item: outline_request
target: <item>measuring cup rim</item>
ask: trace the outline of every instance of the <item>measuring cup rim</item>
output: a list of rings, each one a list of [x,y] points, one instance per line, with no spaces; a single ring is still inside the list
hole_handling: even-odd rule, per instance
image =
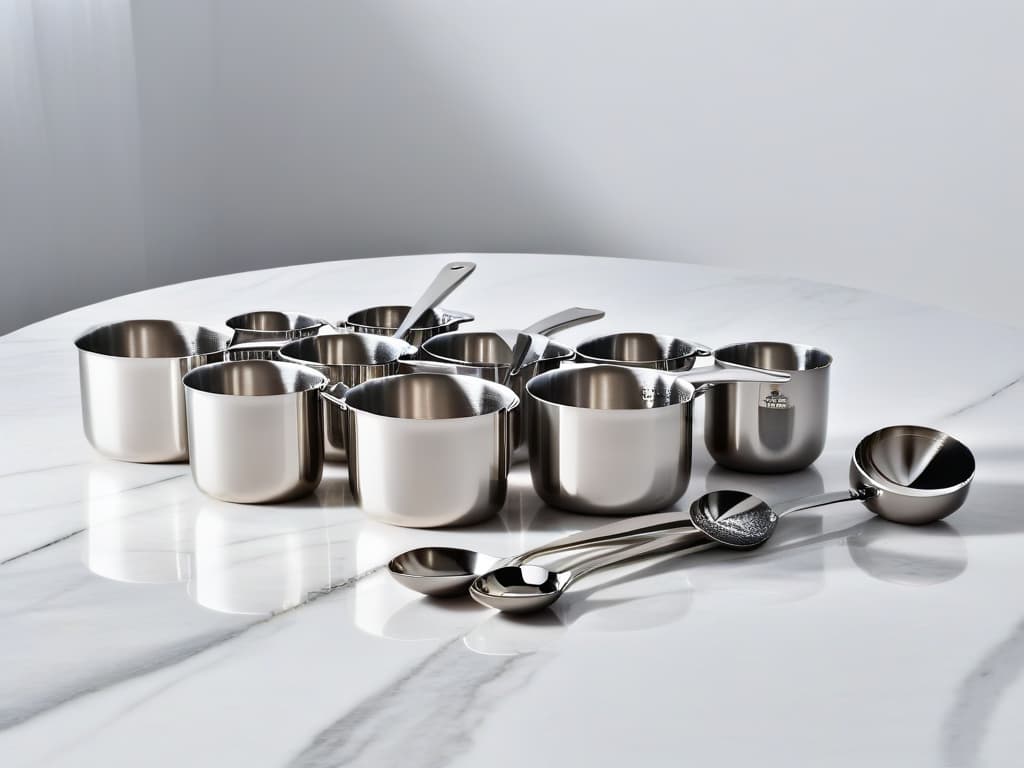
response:
[[[192,369],[182,377],[182,384],[187,389],[206,396],[229,398],[262,398],[289,397],[311,391],[320,391],[331,383],[326,375],[309,366],[295,363],[256,359],[212,362]],[[203,373],[216,368],[233,367],[238,366],[260,367],[271,366],[280,369],[291,370],[301,375],[302,380],[306,380],[306,385],[288,391],[262,394],[245,394],[213,391],[196,386],[193,382],[201,377]]]
[[[404,357],[412,355],[417,351],[416,347],[402,340],[391,337],[354,331],[331,333],[290,340],[281,346],[278,351],[279,357],[286,362],[332,369],[364,369],[388,366],[399,361]],[[358,362],[330,363],[308,357],[301,357],[295,354],[298,349],[310,346],[316,347],[324,343],[321,339],[348,339],[353,337],[380,347],[385,347],[395,353],[391,358],[378,362]]]
[[[540,403],[560,408],[609,414],[634,414],[647,413],[656,414],[664,409],[669,408],[692,406],[697,393],[696,388],[689,382],[671,373],[655,369],[616,364],[598,363],[581,363],[548,371],[530,379],[526,385],[526,391],[532,399]],[[558,377],[571,378],[576,371],[593,369],[616,371],[616,376],[621,371],[629,371],[637,380],[641,376],[657,377],[674,389],[678,388],[682,397],[676,402],[653,404],[649,407],[637,408],[603,408],[563,403],[538,395],[536,389],[545,386],[548,381]]]
[[[577,354],[594,363],[602,364],[606,363],[622,365],[622,361],[617,361],[613,358],[601,357],[581,350],[587,345],[607,340],[612,337],[623,336],[640,335],[653,337],[661,343],[668,342],[667,346],[674,342],[679,342],[686,346],[686,350],[683,354],[633,361],[628,361],[629,365],[638,366],[669,362],[706,355],[707,351],[700,351],[708,349],[703,345],[674,335],[633,330],[635,331],[617,331],[589,337],[577,343],[576,348]]]
[[[834,357],[831,353],[819,346],[785,341],[760,340],[754,341],[737,342],[721,346],[714,350],[714,360],[724,366],[728,367],[762,369],[770,368],[771,370],[789,373],[802,373],[828,369],[834,363]],[[762,345],[789,347],[800,352],[813,352],[823,356],[826,360],[819,365],[807,368],[794,368],[780,365],[758,366],[721,359],[720,355],[741,347]]]
[[[171,320],[163,318],[135,318],[125,320],[95,324],[84,331],[74,340],[74,345],[80,352],[103,358],[142,362],[150,361],[192,360],[226,352],[230,345],[230,336],[208,326],[196,322]],[[190,354],[161,356],[120,355],[98,350],[88,344],[88,338],[98,331],[132,325],[152,323],[172,326],[178,329],[186,329],[191,332],[193,340],[201,333],[209,334],[211,342],[215,340],[217,344],[216,348],[205,350],[198,350]]]
[[[416,325],[409,329],[410,333],[414,331],[431,331],[449,326],[454,322],[467,322],[475,319],[474,315],[456,310],[452,310],[441,307],[436,307],[432,310],[442,318],[442,322],[435,325],[424,326]],[[353,320],[354,316],[375,310],[388,309],[403,309],[408,311],[412,309],[412,305],[377,305],[353,311],[348,316],[343,324],[352,327],[365,327],[394,332],[399,326],[387,326],[371,325]]]
[[[224,321],[225,325],[235,331],[243,331],[250,334],[256,334],[279,335],[283,333],[306,331],[318,328],[328,324],[325,320],[303,312],[265,309],[261,310],[253,310],[237,314]],[[249,327],[242,322],[246,316],[258,314],[273,314],[285,316],[293,323],[288,329],[262,329]],[[294,324],[301,320],[304,324],[300,325]]]
[[[366,381],[347,389],[344,396],[346,409],[371,417],[407,423],[421,422],[425,423],[440,422],[448,423],[473,420],[492,416],[503,411],[509,412],[519,406],[520,399],[513,390],[504,385],[474,376],[455,374],[428,372],[413,372],[382,377]],[[360,390],[396,386],[396,382],[410,377],[423,377],[453,379],[464,382],[471,387],[480,387],[499,396],[501,401],[499,406],[481,413],[464,416],[433,418],[414,418],[381,413],[352,405],[351,396],[360,394]]]
[[[475,362],[443,355],[432,350],[431,346],[437,346],[443,341],[434,341],[457,337],[466,337],[474,335],[487,335],[500,336],[494,330],[473,330],[471,331],[452,331],[438,334],[423,342],[420,349],[430,357],[440,362],[475,368],[494,370],[504,369],[510,367],[511,363],[495,363]],[[528,368],[541,362],[568,359],[575,357],[575,350],[567,345],[561,343],[540,334],[529,334],[533,337],[540,337],[546,340],[545,356],[523,367]],[[556,354],[547,355],[548,351],[552,349],[556,350]]]
[[[974,478],[977,466],[973,453],[963,442],[944,431],[919,425],[891,425],[876,430],[863,438],[858,442],[851,459],[851,464],[866,483],[875,487],[879,490],[901,496],[919,498],[941,497],[955,493],[970,485]],[[940,488],[914,488],[897,483],[875,471],[870,471],[871,464],[868,460],[867,445],[871,440],[884,433],[894,430],[908,430],[925,433],[946,439],[964,451],[971,461],[971,471],[965,479],[952,485]]]

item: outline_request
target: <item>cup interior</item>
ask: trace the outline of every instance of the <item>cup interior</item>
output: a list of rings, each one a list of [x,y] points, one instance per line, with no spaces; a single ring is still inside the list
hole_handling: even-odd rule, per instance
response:
[[[475,365],[508,365],[512,363],[513,351],[499,334],[491,332],[462,332],[437,335],[423,343],[423,349],[434,357],[449,361]]]
[[[288,343],[281,348],[280,353],[282,357],[298,361],[330,366],[370,366],[383,365],[393,362],[414,349],[404,342],[384,336],[356,333],[341,333],[309,337]]]
[[[430,373],[414,373],[370,380],[350,390],[346,395],[346,404],[353,409],[382,416],[406,419],[441,419],[473,417],[493,413],[514,407],[519,402],[513,392],[505,387],[473,377]]]
[[[694,392],[692,385],[679,378],[653,370],[632,368],[613,365],[596,365],[554,370],[532,379],[527,386],[529,393],[537,399],[568,407],[603,410],[635,410],[671,406],[692,400]]]
[[[829,366],[833,360],[832,356],[822,349],[810,346],[778,342],[751,342],[728,346],[715,350],[715,359],[721,362],[750,367],[784,371],[801,371],[817,369]]]
[[[870,478],[884,482],[887,489],[893,486],[920,491],[943,491],[956,489],[972,479],[975,469],[975,460],[970,450],[956,439],[940,431],[925,427],[911,426],[894,426],[882,429],[864,438],[855,449],[854,460]]]
[[[349,324],[387,330],[397,330],[412,307],[405,305],[393,305],[391,306],[380,306],[360,310],[349,315],[348,320]],[[445,315],[437,310],[431,310],[421,318],[415,329],[422,329],[438,327],[446,323]]]
[[[97,354],[130,358],[182,358],[218,352],[226,347],[226,338],[212,329],[192,324],[161,320],[131,320],[98,327],[86,333],[75,342],[79,349]]]
[[[226,325],[234,330],[240,330],[264,332],[282,332],[307,329],[317,327],[323,324],[321,320],[303,314],[274,311],[256,311],[238,315],[230,318],[226,321]]]
[[[626,363],[652,363],[680,358],[695,354],[697,348],[691,343],[679,338],[657,334],[633,332],[624,332],[605,335],[587,340],[577,345],[577,351],[586,357],[596,360],[603,360]]]
[[[213,394],[236,396],[261,396],[291,394],[318,388],[326,380],[321,374],[305,366],[288,363],[281,363],[264,360],[245,360],[216,363],[199,367],[188,373],[183,379],[184,385],[192,389]]]

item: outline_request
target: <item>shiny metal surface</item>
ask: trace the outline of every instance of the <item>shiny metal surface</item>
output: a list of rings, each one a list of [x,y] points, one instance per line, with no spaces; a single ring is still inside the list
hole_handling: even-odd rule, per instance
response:
[[[182,376],[195,367],[222,359],[229,340],[228,336],[198,325],[161,320],[131,320],[95,327],[85,332],[75,342],[78,353],[83,425],[86,437],[96,450],[108,457],[124,461],[152,463],[188,461],[188,444]]]
[[[829,353],[814,347],[778,342],[751,342],[719,348],[714,353],[717,364],[730,368],[767,368],[791,373],[790,381],[779,384],[725,384],[713,387],[707,394],[704,437],[707,449],[717,463],[741,472],[767,473],[790,472],[805,468],[816,460],[823,449],[827,433],[830,370],[833,359]]]
[[[521,565],[532,559],[580,547],[613,545],[639,535],[663,534],[693,527],[681,512],[669,512],[618,521],[566,536],[509,558],[502,559],[470,550],[446,547],[424,547],[408,551],[394,557],[388,564],[389,571],[394,579],[411,590],[436,597],[463,596],[474,579],[499,567]]]
[[[580,565],[558,573],[536,565],[526,565],[501,567],[474,580],[469,589],[472,598],[484,606],[508,613],[530,613],[549,607],[577,580],[602,570],[642,559],[675,552],[681,555],[703,551],[717,546],[717,542],[711,541],[702,533],[691,532],[680,535],[665,535],[586,560]]]
[[[473,262],[451,262],[443,267],[429,286],[406,314],[396,330],[392,335],[396,338],[403,339],[415,325],[422,325],[422,318],[425,313],[433,310],[459,285],[475,270],[476,266]]]
[[[580,362],[628,365],[670,371],[681,371],[690,370],[698,357],[712,355],[711,348],[671,336],[637,332],[620,332],[589,338],[576,346],[576,360]]]
[[[232,345],[253,342],[284,342],[316,335],[322,327],[329,325],[327,321],[299,313],[265,310],[245,313],[231,317],[224,322],[233,332],[231,341]]]
[[[510,452],[509,415],[519,400],[509,388],[473,377],[432,373],[410,373],[370,380],[350,389],[342,397],[324,395],[344,412],[350,486],[355,499],[368,516],[382,522],[409,527],[434,527],[469,524],[489,518],[501,508],[506,497]]]
[[[854,491],[873,490],[874,494],[863,501],[873,513],[893,522],[918,525],[937,521],[955,512],[966,501],[976,468],[974,456],[965,445],[948,434],[928,427],[902,425],[883,428],[864,438],[856,448],[850,466],[850,484]]]
[[[420,353],[425,359],[459,366],[459,372],[508,385],[525,403],[525,384],[539,374],[558,368],[563,360],[572,360],[575,354],[573,349],[550,339],[546,335],[604,317],[604,311],[588,308],[572,307],[537,321],[522,332],[510,329],[472,332],[455,332],[440,334],[424,342]],[[512,443],[514,451],[526,444],[527,421],[523,409],[519,408],[512,413]],[[512,373],[513,348],[523,333],[531,337],[531,347],[526,360],[518,372]]]
[[[416,354],[416,348],[407,342],[394,338],[356,332],[319,335],[290,342],[280,348],[277,355],[280,360],[308,366],[322,373],[332,385],[339,383],[352,387],[370,380],[399,373],[400,360]],[[346,461],[343,411],[324,401],[323,414],[325,461]]]
[[[326,377],[306,366],[261,360],[214,363],[194,369],[184,377],[191,469],[196,485],[208,495],[227,501],[246,503],[278,502],[303,496],[314,490],[321,480],[323,465],[323,447],[320,393],[329,384]]]
[[[764,543],[771,537],[779,518],[768,504],[752,494],[733,490],[721,490],[707,493],[695,500],[690,507],[690,519],[693,525],[711,539],[733,549],[753,549]]]
[[[395,332],[412,307],[405,305],[391,305],[368,308],[354,312],[343,322],[345,326],[355,331],[379,335],[390,336]],[[419,348],[429,339],[440,334],[454,331],[461,325],[474,319],[472,314],[449,309],[437,308],[422,316],[418,325],[409,330],[405,337],[406,341]]]
[[[776,381],[786,378],[769,372],[712,368],[680,374],[614,365],[579,365],[548,372],[527,383],[530,467],[535,491],[549,506],[590,514],[644,514],[669,506],[681,497],[689,483],[692,445],[692,401],[697,391],[688,378],[704,383],[728,381],[734,377]]]
[[[401,338],[420,348],[426,340],[439,334],[454,331],[460,324],[475,319],[471,314],[438,308],[438,304],[475,270],[473,262],[452,262],[443,267],[436,278],[413,306],[399,305],[378,306],[356,311],[349,315],[344,325],[358,332]]]

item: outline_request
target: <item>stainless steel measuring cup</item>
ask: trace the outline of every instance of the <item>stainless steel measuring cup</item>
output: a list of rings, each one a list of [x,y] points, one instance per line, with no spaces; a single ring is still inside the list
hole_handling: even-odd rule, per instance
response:
[[[476,265],[471,262],[451,262],[443,267],[433,282],[413,306],[397,305],[378,306],[360,310],[349,315],[344,325],[358,332],[402,338],[419,348],[428,339],[436,335],[454,330],[461,324],[474,319],[471,314],[438,308],[438,304],[475,270]]]
[[[618,332],[590,338],[578,344],[576,348],[576,360],[580,362],[603,364],[616,364],[670,371],[683,371],[692,369],[697,358],[712,355],[712,350],[704,345],[670,336],[640,332]]]
[[[527,383],[531,475],[536,492],[548,505],[580,513],[634,515],[652,512],[675,503],[687,489],[691,469],[693,400],[702,385],[733,381],[782,382],[789,375],[750,369],[727,369],[717,366],[679,373],[613,365],[580,364],[544,373]]]
[[[707,449],[716,462],[734,470],[757,473],[782,473],[803,469],[815,461],[823,449],[827,434],[830,369],[833,359],[829,353],[817,347],[779,342],[751,342],[727,346],[714,350],[716,364],[732,370],[768,368],[789,373],[791,378],[783,383],[733,383],[717,385],[711,388],[706,397],[704,438]]]
[[[370,518],[395,525],[426,528],[474,523],[495,515],[505,503],[510,455],[509,415],[519,402],[510,388],[474,377],[436,373],[410,373],[369,380],[339,395],[337,389],[323,396],[344,412],[350,488],[357,502]]]
[[[130,320],[92,327],[75,341],[78,352],[83,422],[86,437],[96,450],[113,459],[145,463],[186,461],[189,457],[182,376],[194,368],[223,358],[229,339],[226,335],[200,325],[162,320]]]
[[[280,360],[309,366],[326,376],[331,384],[342,383],[350,388],[366,381],[398,373],[401,360],[416,355],[416,347],[404,341],[390,337],[353,332],[322,335],[300,339],[287,343],[278,350],[277,356]],[[325,401],[323,408],[325,459],[329,461],[344,461],[346,457],[344,437],[344,412]]]
[[[542,319],[522,330],[460,331],[440,334],[426,341],[421,349],[424,360],[457,365],[460,372],[508,385],[520,398],[524,398],[526,382],[541,373],[558,368],[563,361],[574,359],[574,349],[546,337],[562,330],[603,318],[605,313],[596,309],[572,307]],[[513,375],[509,375],[513,359],[513,349],[518,337],[523,334],[533,337],[530,359]],[[526,444],[526,421],[521,408],[512,413],[513,451]]]
[[[320,396],[330,385],[326,376],[306,366],[262,360],[243,360],[214,363],[196,368],[183,378],[187,419],[191,471],[197,486],[207,494],[228,501],[246,503],[270,503],[296,498],[312,492],[321,480],[323,465],[323,445]]]
[[[230,344],[235,345],[254,342],[267,343],[284,343],[292,340],[317,335],[324,326],[331,326],[327,321],[300,313],[265,310],[245,313],[231,317],[225,323],[233,332]]]

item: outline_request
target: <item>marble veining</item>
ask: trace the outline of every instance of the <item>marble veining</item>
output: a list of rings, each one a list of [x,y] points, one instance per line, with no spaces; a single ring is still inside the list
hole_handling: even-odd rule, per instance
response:
[[[258,309],[299,310],[334,320],[373,304],[407,303],[452,254],[316,264],[223,276],[146,291],[74,310],[0,338],[0,458],[0,765],[380,766],[661,765],[1012,766],[1024,751],[1024,645],[1016,587],[1024,574],[1024,441],[1018,429],[1024,415],[1024,333],[944,311],[854,289],[692,265],[550,255],[470,255],[479,269],[446,303],[477,314],[476,328],[520,326],[570,305],[602,307],[607,318],[560,334],[569,343],[609,330],[651,330],[714,345],[770,337],[820,345],[835,354],[828,445],[813,468],[786,476],[744,476],[713,465],[703,448],[697,402],[693,479],[680,508],[707,489],[742,488],[771,502],[844,488],[850,453],[860,437],[885,424],[918,422],[946,429],[971,446],[978,459],[977,479],[966,507],[939,525],[919,529],[890,525],[853,503],[802,512],[782,520],[772,541],[757,553],[707,552],[687,558],[664,558],[585,580],[543,615],[516,619],[488,612],[467,599],[442,604],[402,590],[382,568],[390,556],[410,547],[442,543],[506,555],[604,521],[550,510],[538,502],[523,464],[513,468],[508,501],[498,518],[476,527],[433,531],[398,529],[366,520],[352,502],[343,466],[330,466],[316,495],[288,504],[253,508],[219,502],[197,492],[184,465],[129,465],[105,460],[91,450],[81,432],[74,338],[91,324],[135,317],[166,317],[217,325],[233,314]]]

